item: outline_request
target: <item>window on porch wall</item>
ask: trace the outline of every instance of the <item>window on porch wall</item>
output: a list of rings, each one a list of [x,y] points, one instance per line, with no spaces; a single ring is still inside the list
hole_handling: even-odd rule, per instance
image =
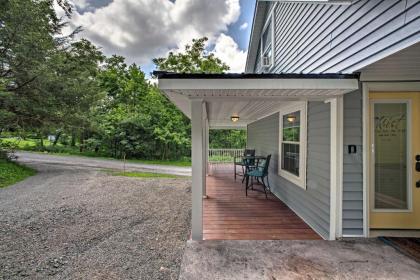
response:
[[[282,142],[282,163],[281,168],[299,177],[299,173],[300,137],[300,111],[296,111],[291,113],[287,115],[283,115],[283,119]]]
[[[291,107],[280,112],[280,138],[279,149],[279,175],[299,186],[306,189],[306,112],[306,101],[296,106]]]

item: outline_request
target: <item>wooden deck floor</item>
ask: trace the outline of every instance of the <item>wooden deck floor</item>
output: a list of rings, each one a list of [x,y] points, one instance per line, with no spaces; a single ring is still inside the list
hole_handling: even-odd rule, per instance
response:
[[[203,220],[204,240],[292,240],[321,239],[319,235],[315,232],[301,219],[280,200],[271,195],[266,199],[264,194],[256,191],[249,191],[246,198],[244,186],[241,183],[241,177],[234,181],[232,172],[216,173],[207,177],[207,192],[208,198],[204,199]],[[259,188],[262,186],[257,186],[254,188]]]

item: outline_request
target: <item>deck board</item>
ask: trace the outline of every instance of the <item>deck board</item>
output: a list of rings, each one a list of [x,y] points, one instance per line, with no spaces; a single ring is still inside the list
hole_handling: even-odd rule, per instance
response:
[[[308,240],[321,239],[321,237],[314,231],[289,208],[285,204],[271,194],[267,200],[264,194],[256,191],[248,191],[248,197],[245,196],[245,190],[239,177],[235,183],[232,173],[220,172],[208,176],[206,180],[207,199],[204,199],[203,220],[203,231],[205,240]],[[254,188],[260,188],[259,185]]]

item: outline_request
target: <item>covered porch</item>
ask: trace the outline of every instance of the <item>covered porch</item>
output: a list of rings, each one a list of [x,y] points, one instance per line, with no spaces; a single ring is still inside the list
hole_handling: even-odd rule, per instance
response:
[[[207,197],[203,201],[203,240],[306,240],[321,239],[321,237],[313,230],[285,204],[271,193],[267,200],[263,192],[251,191],[245,197],[245,188],[241,181],[241,177],[234,181],[232,165],[225,165],[223,169],[219,167],[212,170],[210,174],[206,177],[206,191]],[[257,184],[254,189],[261,188]]]
[[[191,119],[192,131],[192,240],[215,239],[245,239],[249,240],[278,239],[318,239],[322,237],[308,225],[301,216],[272,194],[266,199],[264,194],[251,191],[247,198],[240,178],[234,182],[233,170],[209,174],[208,165],[209,129],[246,128],[260,120],[279,113],[283,108],[313,101],[329,105],[331,134],[327,137],[330,143],[331,164],[328,189],[330,189],[328,205],[329,209],[330,237],[334,240],[341,226],[339,214],[340,200],[342,154],[343,149],[342,134],[343,94],[359,89],[356,75],[272,74],[179,74],[163,72],[155,72],[159,80],[159,88]],[[273,149],[269,151],[273,156],[269,177],[278,176],[279,151]],[[279,146],[278,139],[268,136],[263,140],[270,145]],[[257,149],[256,153],[266,155],[264,149]],[[239,120],[233,122],[231,116],[238,116]],[[258,136],[264,138],[264,134]],[[283,187],[277,184],[277,188]]]

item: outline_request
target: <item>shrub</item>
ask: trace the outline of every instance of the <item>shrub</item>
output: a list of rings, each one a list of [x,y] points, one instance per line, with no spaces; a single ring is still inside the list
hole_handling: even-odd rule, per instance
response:
[[[11,142],[6,142],[1,139],[0,140],[0,160],[10,160],[15,159],[18,157],[15,155],[15,151],[17,147],[15,143]]]

